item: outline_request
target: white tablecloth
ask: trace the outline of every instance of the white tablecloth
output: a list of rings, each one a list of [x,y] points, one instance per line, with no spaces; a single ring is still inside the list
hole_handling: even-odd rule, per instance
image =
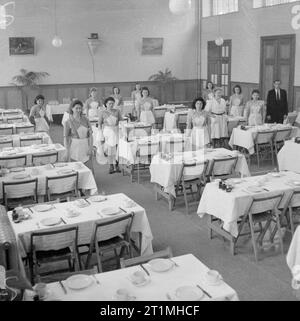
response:
[[[97,186],[93,175],[90,169],[80,162],[71,162],[66,164],[66,166],[62,167],[56,167],[52,165],[36,166],[34,167],[25,167],[23,173],[27,173],[31,176],[27,179],[38,178],[38,195],[46,195],[46,176],[55,176],[59,174],[58,171],[70,169],[73,170],[78,171],[79,175],[78,184],[79,189],[88,190],[91,194],[95,194],[97,191]],[[0,200],[3,197],[2,192],[2,185],[3,181],[17,181],[12,177],[21,173],[11,172],[4,176],[0,177]],[[75,164],[81,163],[81,168],[79,170]],[[35,173],[35,169],[39,170],[38,174]],[[48,166],[51,168],[48,170]]]
[[[0,137],[0,141],[3,142],[12,140],[13,142],[13,147],[20,147],[20,138],[25,139],[26,137],[26,139],[42,138],[42,144],[52,144],[52,140],[49,135],[45,132],[36,132],[38,133],[26,134],[18,134],[3,136]]]
[[[149,264],[144,264],[145,268],[150,272],[150,281],[147,285],[139,287],[134,286],[130,280],[130,275],[137,271],[144,271],[138,266],[136,266],[95,275],[100,284],[93,281],[91,286],[79,291],[72,290],[68,287],[66,281],[63,282],[68,292],[66,296],[58,282],[48,284],[50,293],[48,300],[55,299],[73,301],[108,301],[115,300],[115,294],[118,289],[127,289],[130,295],[135,297],[137,301],[168,301],[167,294],[175,301],[180,300],[175,296],[176,289],[182,286],[195,286],[199,285],[213,297],[209,298],[204,294],[200,301],[225,301],[223,300],[235,301],[239,300],[236,291],[224,282],[222,282],[217,286],[210,285],[206,280],[206,274],[209,268],[191,254],[181,256],[172,258],[178,265],[178,267],[174,267],[169,271],[162,273],[152,271]],[[32,299],[28,292],[27,300]]]
[[[154,156],[150,166],[151,180],[152,183],[156,183],[163,187],[165,192],[171,194],[176,198],[175,189],[175,185],[178,181],[184,159],[188,160],[191,159],[195,159],[200,162],[207,160],[209,161],[208,171],[211,165],[211,160],[218,156],[225,155],[223,156],[230,155],[234,156],[234,152],[228,150],[223,148],[214,149],[214,150],[210,152],[203,150],[199,150],[195,152],[191,152],[177,153],[174,159],[167,161],[163,159],[158,155]],[[250,172],[245,158],[243,154],[238,154],[238,161],[235,170],[237,172],[244,176],[250,176]]]
[[[26,155],[27,157],[26,166],[28,166],[32,164],[32,155],[37,154],[48,152],[47,153],[58,151],[58,157],[59,161],[63,161],[65,159],[66,149],[65,147],[60,144],[49,144],[46,146],[33,145],[29,146],[21,147],[17,147],[12,150],[8,151],[1,151],[0,153],[0,157],[8,157],[21,156]]]
[[[10,114],[14,114],[15,115],[17,113],[21,115],[25,114],[24,113],[21,109],[10,109],[0,108],[0,113],[1,117],[4,113],[4,115],[8,115],[8,118]]]
[[[191,141],[190,137],[186,137],[185,135],[176,133],[174,134],[159,134],[145,137],[138,139],[133,140],[135,141],[129,142],[124,139],[120,139],[119,144],[119,156],[121,159],[126,161],[126,163],[135,164],[137,160],[137,154],[138,150],[141,154],[145,155],[145,152],[148,151],[148,146],[145,146],[149,143],[154,144],[151,148],[151,156],[159,152],[166,152],[166,145],[171,139],[176,141],[177,140],[179,141],[184,140],[184,150],[191,150]]]
[[[46,107],[46,114],[49,120],[52,121],[53,121],[53,115],[63,115],[68,109],[70,105],[71,104],[59,104],[53,105],[47,104]]]
[[[153,237],[146,213],[144,208],[143,208],[137,204],[131,208],[126,208],[126,201],[131,200],[125,194],[121,193],[106,196],[108,200],[101,202],[90,202],[89,206],[82,208],[77,207],[75,202],[68,202],[55,204],[52,210],[45,212],[38,212],[34,210],[34,205],[32,208],[31,218],[20,223],[14,223],[11,219],[11,211],[8,214],[10,220],[18,242],[20,252],[23,257],[29,249],[30,245],[30,236],[32,232],[36,231],[51,230],[51,228],[57,229],[57,225],[53,227],[45,226],[40,222],[43,218],[56,217],[62,218],[67,224],[61,224],[62,227],[76,225],[78,226],[78,244],[89,244],[93,233],[95,221],[105,220],[113,216],[105,216],[101,217],[97,212],[104,208],[121,206],[129,213],[133,212],[135,213],[132,225],[132,233],[142,233],[142,238],[141,251],[143,255],[153,254],[152,243]],[[58,249],[65,244],[66,240],[63,234],[61,236],[51,240],[51,245],[49,241],[39,245],[44,249]],[[71,218],[67,216],[67,209],[73,209],[81,213],[79,216]],[[125,216],[124,212],[121,211],[119,216]],[[40,229],[36,224],[39,222]]]
[[[271,196],[280,193],[284,193],[284,196],[280,204],[280,208],[283,208],[292,192],[297,187],[293,187],[290,183],[291,180],[300,180],[300,175],[292,172],[281,172],[282,177],[275,177],[271,174],[259,176],[244,178],[242,183],[236,184],[232,192],[228,193],[218,188],[218,184],[213,182],[213,183],[206,184],[198,208],[197,212],[201,218],[206,214],[212,215],[220,219],[224,222],[223,228],[236,238],[238,230],[237,222],[238,218],[244,215],[250,202],[251,202],[252,197]],[[263,187],[269,190],[269,192],[265,190],[259,193],[252,193],[246,189],[250,186],[255,186],[258,181],[263,179],[267,179]]]
[[[286,141],[284,145],[279,152],[277,156],[279,168],[279,170],[283,171],[285,170],[292,171],[300,173],[300,144],[295,143],[292,139],[291,141]]]
[[[287,258],[287,263],[291,271],[295,265],[300,265],[300,226],[298,226],[293,236],[287,255],[286,260]]]
[[[234,145],[242,147],[248,150],[248,151],[250,155],[254,154],[255,150],[254,141],[257,135],[257,131],[267,130],[267,131],[271,130],[275,132],[277,130],[289,128],[291,128],[290,126],[285,126],[287,125],[280,124],[269,126],[271,124],[264,124],[266,125],[247,127],[250,129],[246,130],[243,130],[239,128],[234,128],[231,135],[229,143],[229,144],[232,148]],[[292,131],[290,138],[291,137],[296,137],[298,133],[298,128],[296,127],[292,127]]]

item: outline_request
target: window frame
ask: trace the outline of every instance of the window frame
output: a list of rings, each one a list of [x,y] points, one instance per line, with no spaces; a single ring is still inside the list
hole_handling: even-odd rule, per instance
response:
[[[300,1],[298,0],[292,1],[294,2],[283,3],[271,5],[266,5],[265,2],[267,0],[262,0],[264,1],[264,5],[263,5],[259,7],[254,7],[254,0],[252,0],[252,9],[256,10],[259,9],[270,8],[282,6],[287,5],[289,5],[299,2],[300,5]]]
[[[213,4],[213,0],[211,0],[210,3],[210,12],[211,14],[207,16],[203,16],[204,12],[203,7],[203,3],[202,6],[202,10],[201,8],[202,12],[201,17],[203,19],[216,17],[223,16],[231,14],[235,14],[239,13],[240,5],[239,1],[241,0],[237,0],[237,10],[235,11],[233,11],[225,13],[217,14],[213,14],[214,9]]]

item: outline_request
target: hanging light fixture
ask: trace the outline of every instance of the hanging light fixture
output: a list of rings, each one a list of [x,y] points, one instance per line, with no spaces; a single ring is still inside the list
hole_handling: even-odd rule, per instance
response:
[[[220,20],[220,14],[218,17],[218,36],[215,40],[215,44],[218,46],[222,46],[224,42],[224,40],[221,36]]]
[[[14,10],[15,6],[15,2],[9,2],[3,5],[0,5],[0,29],[4,30],[7,27],[11,24],[12,24],[14,20],[14,16],[6,14],[6,8],[11,5],[12,5]]]
[[[56,7],[56,0],[54,2],[54,11],[55,27],[55,35],[53,39],[52,40],[52,45],[55,47],[61,47],[62,45],[62,39],[58,36],[57,29],[57,24]]]
[[[169,0],[169,8],[172,13],[176,15],[183,15],[187,13],[191,8],[192,4],[192,0]]]

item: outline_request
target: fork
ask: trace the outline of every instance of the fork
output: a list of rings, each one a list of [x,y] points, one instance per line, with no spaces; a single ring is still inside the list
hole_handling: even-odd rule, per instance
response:
[[[92,276],[95,280],[98,285],[100,285],[100,283],[96,276],[93,274]]]

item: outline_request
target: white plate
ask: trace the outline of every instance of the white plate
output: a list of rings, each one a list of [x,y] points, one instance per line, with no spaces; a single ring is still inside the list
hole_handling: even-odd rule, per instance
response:
[[[80,216],[82,214],[80,212],[72,210],[69,210],[67,214],[66,215],[67,217],[72,218]]]
[[[263,189],[259,187],[254,186],[250,186],[246,189],[249,191],[254,193],[258,193],[263,192]]]
[[[53,166],[58,167],[63,167],[67,166],[67,163],[57,163]]]
[[[77,200],[74,202],[77,207],[81,208],[89,206],[90,204],[83,199],[78,199],[80,200]]]
[[[14,179],[24,179],[29,177],[31,176],[27,173],[23,173],[21,174],[17,174],[12,177]]]
[[[270,174],[274,177],[281,177],[280,173],[272,173]]]
[[[131,281],[134,286],[138,287],[142,287],[150,283],[151,280],[149,276],[145,276],[145,280],[142,282],[138,283],[134,281],[130,278]]]
[[[45,226],[54,226],[60,224],[62,221],[60,217],[51,217],[43,219],[39,222]]]
[[[66,284],[70,289],[79,290],[89,287],[92,283],[93,285],[93,280],[90,276],[81,274],[77,274],[79,275],[74,275],[70,277],[66,280]]]
[[[108,207],[106,208],[105,208],[101,210],[101,214],[106,215],[115,215],[120,213],[120,209],[116,207]]]
[[[175,290],[175,294],[176,298],[181,300],[184,301],[200,301],[204,294],[202,290],[200,288],[193,286],[183,286],[181,287],[180,287]]]
[[[154,259],[148,262],[148,263],[153,271],[158,272],[164,272],[168,271],[173,268],[174,264],[171,260],[165,259]]]
[[[300,186],[300,181],[293,181],[292,183],[297,186]]]
[[[62,175],[66,175],[74,173],[75,172],[71,169],[64,169],[66,170],[61,170],[57,172],[58,174]]]
[[[93,196],[87,199],[90,200],[92,202],[101,202],[106,200],[107,198],[104,196],[98,195],[94,195],[96,196]]]
[[[26,170],[22,167],[17,167],[15,168],[11,168],[10,171],[13,172],[20,172]]]
[[[37,205],[33,207],[34,210],[39,212],[43,212],[51,210],[53,207],[52,205],[48,204],[40,204],[42,205]]]

